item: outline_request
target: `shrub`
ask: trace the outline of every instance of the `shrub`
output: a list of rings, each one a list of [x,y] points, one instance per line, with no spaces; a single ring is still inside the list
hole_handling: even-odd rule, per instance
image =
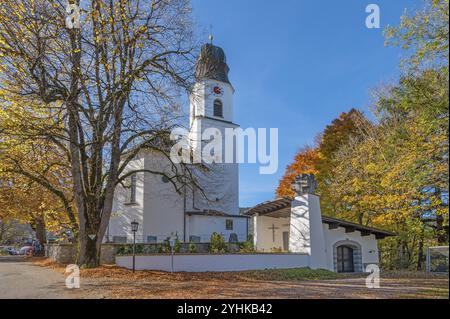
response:
[[[211,236],[211,240],[210,247],[209,249],[211,253],[226,253],[227,251],[227,246],[223,237],[217,233],[215,231]]]
[[[197,253],[197,245],[194,243],[190,243],[189,246],[189,253],[193,254]]]
[[[131,255],[133,252],[133,245],[131,244],[127,244],[125,245],[121,245],[117,250],[117,255]],[[136,254],[143,254],[147,253],[146,248],[147,247],[143,244],[136,244],[135,251]]]
[[[240,252],[243,253],[254,253],[256,252],[253,241],[253,238],[250,234],[246,242],[242,243],[240,246]]]
[[[132,254],[132,246],[130,245],[122,245],[118,248],[117,253],[117,255],[127,255]]]
[[[175,240],[174,245],[174,253],[180,253],[181,251],[181,244],[178,238],[178,236]]]
[[[144,254],[145,252],[145,245],[141,244],[136,244],[135,249],[135,253],[138,254]],[[131,250],[133,246],[131,244]]]
[[[170,240],[170,238],[168,238],[163,242],[160,253],[171,253]]]

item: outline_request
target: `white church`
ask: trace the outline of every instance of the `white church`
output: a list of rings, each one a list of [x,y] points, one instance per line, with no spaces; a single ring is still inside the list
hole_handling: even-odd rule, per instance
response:
[[[131,178],[129,187],[118,187],[112,216],[105,240],[109,242],[122,243],[130,242],[133,237],[130,227],[132,221],[137,220],[140,226],[137,235],[138,242],[147,243],[160,243],[175,236],[182,242],[207,243],[214,232],[222,235],[227,242],[245,242],[252,235],[256,249],[267,263],[259,268],[292,268],[287,264],[275,264],[283,259],[275,254],[289,254],[302,256],[301,263],[292,266],[318,268],[341,272],[362,272],[368,264],[379,264],[378,240],[394,234],[382,230],[371,228],[321,215],[319,197],[314,194],[314,180],[312,176],[304,176],[296,182],[297,196],[293,199],[279,199],[261,204],[241,214],[239,207],[239,164],[214,164],[214,169],[208,172],[198,172],[197,177],[202,190],[187,191],[181,194],[175,191],[173,186],[166,177],[148,173],[138,173]],[[195,142],[192,148],[201,147],[203,142],[201,137],[204,130],[208,128],[217,128],[223,133],[226,128],[235,128],[240,127],[235,123],[233,99],[234,89],[228,78],[229,67],[223,50],[211,44],[207,44],[202,47],[196,70],[196,83],[190,101],[190,138]],[[129,165],[129,170],[150,170],[164,172],[169,176],[173,171],[172,163],[161,155],[143,150]],[[231,270],[251,269],[250,260],[248,266],[242,265],[243,258],[241,264]],[[269,254],[274,254],[274,267],[267,259]]]
[[[141,243],[159,243],[175,235],[181,242],[209,242],[213,232],[223,235],[226,241],[243,242],[248,239],[248,218],[239,214],[239,164],[214,164],[208,172],[193,168],[199,187],[193,191],[189,189],[181,195],[175,191],[173,184],[168,182],[167,178],[148,173],[141,173],[131,178],[131,185],[127,188],[119,187],[116,193],[114,212],[107,235],[109,241],[124,242],[131,240],[130,222],[136,220],[141,225],[137,237]],[[228,78],[229,70],[223,49],[206,43],[202,48],[196,68],[196,81],[190,99],[190,107],[189,136],[194,150],[203,146],[202,133],[209,128],[219,129],[224,137],[225,129],[240,127],[234,123],[233,100],[234,89]],[[149,151],[143,151],[129,166],[129,170],[150,170],[163,172],[168,176],[174,175],[172,162],[160,155]]]

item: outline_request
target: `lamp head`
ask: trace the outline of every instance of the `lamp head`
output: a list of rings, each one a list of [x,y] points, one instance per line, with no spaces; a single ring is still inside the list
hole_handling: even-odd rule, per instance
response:
[[[139,225],[139,224],[135,219],[132,223],[131,221],[131,226],[132,232],[137,232]]]

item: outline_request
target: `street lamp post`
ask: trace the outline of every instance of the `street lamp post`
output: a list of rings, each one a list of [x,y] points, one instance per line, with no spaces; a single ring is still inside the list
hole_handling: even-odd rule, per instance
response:
[[[173,273],[174,269],[174,249],[175,241],[173,237],[171,239],[170,237],[169,243],[171,250],[171,273]]]
[[[135,219],[131,224],[131,229],[133,233],[133,274],[135,271],[135,258],[136,248],[135,250],[136,242],[136,233],[138,230],[139,224]]]

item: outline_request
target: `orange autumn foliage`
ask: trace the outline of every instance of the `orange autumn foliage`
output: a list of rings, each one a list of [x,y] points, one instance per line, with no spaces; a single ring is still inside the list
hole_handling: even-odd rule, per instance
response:
[[[303,173],[308,174],[318,174],[317,167],[316,169],[319,159],[319,153],[317,149],[307,147],[300,150],[296,155],[292,164],[287,167],[285,174],[280,181],[279,185],[276,191],[277,197],[291,197],[295,195],[291,188],[291,186],[294,180],[298,175]]]

